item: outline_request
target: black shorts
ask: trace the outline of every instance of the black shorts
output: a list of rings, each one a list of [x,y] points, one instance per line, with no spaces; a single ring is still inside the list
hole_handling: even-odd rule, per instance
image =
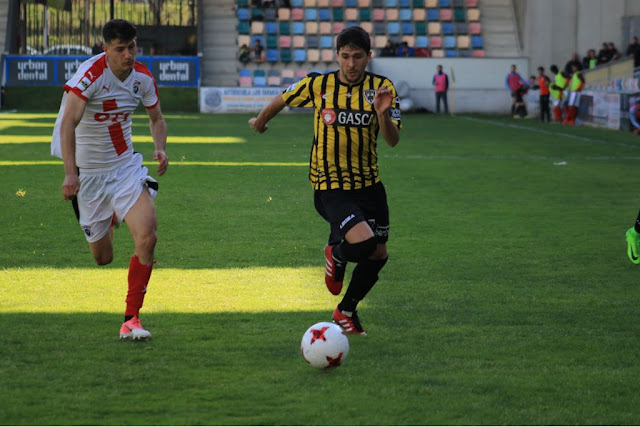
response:
[[[378,243],[386,243],[389,235],[389,212],[385,188],[381,182],[371,186],[355,190],[316,190],[314,196],[315,207],[318,212],[330,225],[329,244],[339,244],[351,228],[362,221],[366,221],[373,231]]]

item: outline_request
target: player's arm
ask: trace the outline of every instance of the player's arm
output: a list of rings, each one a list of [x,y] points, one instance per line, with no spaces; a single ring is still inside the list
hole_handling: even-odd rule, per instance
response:
[[[65,176],[62,187],[63,196],[64,200],[69,200],[75,197],[79,190],[80,184],[78,175],[75,155],[76,153],[76,139],[75,130],[83,116],[87,103],[84,99],[77,95],[73,91],[69,91],[67,97],[60,129],[61,150],[64,166]]]
[[[253,117],[249,120],[249,124],[253,130],[259,133],[264,133],[268,128],[268,122],[280,112],[284,108],[286,104],[282,97],[282,95],[278,94],[272,100],[259,114],[257,117]]]
[[[394,98],[394,93],[385,87],[381,87],[377,92],[374,101],[377,117],[382,135],[389,146],[394,147],[398,144],[400,138],[399,135],[399,130],[389,114],[389,109],[391,108]]]
[[[159,102],[154,108],[148,109],[146,110],[150,120],[149,125],[155,148],[154,147],[153,160],[158,160],[159,164],[157,170],[158,175],[161,176],[166,172],[169,162],[168,156],[166,154],[167,126],[161,111]]]

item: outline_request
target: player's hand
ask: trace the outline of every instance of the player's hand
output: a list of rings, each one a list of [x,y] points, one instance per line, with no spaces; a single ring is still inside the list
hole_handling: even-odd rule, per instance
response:
[[[390,90],[385,87],[380,87],[382,88],[378,89],[374,99],[374,107],[378,113],[383,113],[387,111],[391,106],[393,104],[394,98],[393,94]]]
[[[264,124],[264,125],[260,127],[261,126],[256,125],[257,119],[257,117],[252,117],[248,122],[250,126],[255,132],[260,133],[264,133],[268,128],[268,124]]]
[[[66,200],[70,200],[74,198],[77,194],[80,187],[80,183],[78,175],[74,174],[66,175],[62,185],[63,199]]]
[[[153,154],[153,160],[155,160],[159,162],[159,164],[157,170],[158,175],[161,176],[165,173],[167,169],[169,164],[169,160],[168,157],[164,151],[160,150],[155,150]]]

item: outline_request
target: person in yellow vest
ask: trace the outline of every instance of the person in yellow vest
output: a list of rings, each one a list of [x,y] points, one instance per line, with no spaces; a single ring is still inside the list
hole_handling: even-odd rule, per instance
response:
[[[581,92],[585,84],[585,80],[579,68],[575,63],[572,66],[573,73],[569,83],[570,94],[567,102],[568,108],[568,114],[562,124],[574,125],[577,116]]]
[[[562,108],[565,102],[565,97],[564,92],[569,83],[569,76],[563,71],[559,71],[557,65],[552,65],[549,70],[555,75],[553,83],[550,86],[550,93],[553,99],[552,103],[553,109],[554,121],[563,122],[563,117]]]

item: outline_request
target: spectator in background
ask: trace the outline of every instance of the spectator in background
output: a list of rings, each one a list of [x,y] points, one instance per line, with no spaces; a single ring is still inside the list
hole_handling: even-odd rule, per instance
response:
[[[436,114],[440,114],[440,104],[442,100],[444,108],[444,113],[449,114],[448,106],[447,93],[449,86],[449,80],[447,74],[443,72],[442,65],[438,65],[436,74],[433,76],[432,83],[435,87],[436,105]]]
[[[640,96],[631,107],[629,111],[629,116],[631,124],[632,132],[637,135],[640,135]]]
[[[597,57],[598,65],[604,64],[610,61],[611,57],[609,54],[609,48],[607,43],[603,41],[602,46],[602,47],[598,53]]]
[[[564,75],[564,71],[559,71],[556,65],[551,65],[550,70],[554,75],[554,81],[550,84],[549,89],[552,100],[554,120],[558,122],[562,122],[563,118],[562,113],[562,107],[564,96],[564,88],[568,83],[568,78]]]
[[[251,52],[247,44],[243,44],[239,49],[238,54],[238,60],[244,64],[246,64],[250,62],[251,58],[250,54]]]
[[[505,76],[505,85],[510,92],[512,100],[511,111],[511,117],[516,119],[516,113],[518,113],[523,119],[525,115],[525,110],[523,96],[527,89],[527,83],[517,71],[517,67],[514,63],[511,67],[511,71]]]
[[[627,56],[633,56],[634,60],[634,67],[640,67],[640,44],[638,41],[638,37],[634,36],[631,42],[627,48],[626,53]]]
[[[592,69],[596,67],[598,63],[598,61],[595,50],[590,48],[587,52],[587,56],[583,57],[582,63],[583,69]]]
[[[380,55],[382,57],[391,57],[395,56],[396,50],[396,48],[394,44],[391,40],[388,40],[384,48],[382,48]]]
[[[398,48],[397,56],[400,57],[414,57],[415,55],[414,49],[407,44],[409,43],[405,41],[403,42],[402,42]]]
[[[620,55],[618,51],[613,42],[609,42],[608,45],[608,46],[610,61],[616,60],[620,58]]]
[[[92,55],[97,55],[103,52],[104,51],[103,47],[103,43],[102,40],[97,40],[93,46],[92,47]]]
[[[571,59],[566,64],[564,68],[565,72],[570,75],[572,73],[572,69],[573,65],[577,66],[579,70],[582,70],[582,64],[577,53],[573,53]]]
[[[263,55],[264,47],[262,46],[260,38],[256,38],[254,41],[254,45],[252,49],[254,58],[254,60],[258,62],[262,62],[263,58]]]
[[[550,122],[550,111],[549,107],[550,89],[550,80],[548,76],[544,73],[544,67],[541,66],[537,68],[538,74],[537,82],[540,92],[539,98],[540,106],[540,119],[544,122],[546,117],[546,122]]]
[[[574,125],[578,112],[580,101],[581,92],[585,84],[585,80],[582,74],[576,65],[573,63],[572,68],[573,74],[570,80],[569,86],[570,92],[568,102],[568,114],[562,124]]]

